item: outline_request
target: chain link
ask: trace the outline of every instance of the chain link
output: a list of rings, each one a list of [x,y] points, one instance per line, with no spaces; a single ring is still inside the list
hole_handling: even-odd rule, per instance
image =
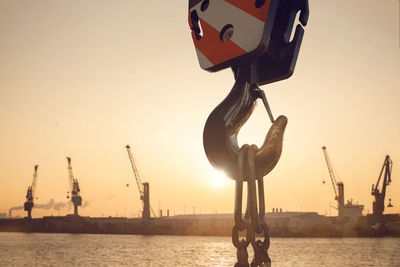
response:
[[[248,260],[248,255],[247,248],[249,244],[253,241],[252,239],[254,235],[252,230],[252,226],[249,222],[245,221],[243,221],[242,225],[244,225],[245,229],[241,229],[238,224],[235,223],[232,230],[232,241],[234,245],[237,249],[237,258],[238,262],[235,265],[235,267],[249,267]],[[246,230],[246,239],[239,240],[239,233],[240,229],[241,231]]]
[[[261,225],[262,229],[262,231],[264,234],[264,241],[254,239],[252,243],[251,242],[254,252],[254,257],[251,263],[251,267],[264,266],[270,266],[271,261],[268,254],[268,250],[270,243],[269,234],[269,230],[267,225],[264,221]]]
[[[255,177],[255,156],[258,150],[257,146],[253,145],[250,146],[246,144],[242,146],[239,152],[238,162],[240,175],[236,181],[235,190],[235,210],[234,215],[235,223],[232,230],[232,240],[233,244],[237,249],[237,262],[234,267],[249,267],[270,266],[271,261],[268,255],[268,250],[270,243],[268,226],[265,222],[265,204],[263,179],[261,178],[257,180]],[[247,208],[243,219],[242,215],[243,185],[243,181],[247,181],[248,185]],[[254,258],[249,266],[247,247],[251,242],[254,252]],[[239,232],[246,230],[246,239],[239,240]],[[263,241],[255,239],[255,233],[259,234],[264,233],[264,239]],[[257,206],[257,194],[256,181],[258,186],[258,209]]]
[[[239,153],[238,162],[240,173],[240,177],[236,180],[235,189],[235,203],[234,218],[235,222],[232,231],[232,241],[233,245],[237,248],[237,262],[234,267],[249,267],[247,247],[252,242],[252,238],[254,238],[254,235],[251,223],[249,221],[242,218],[242,206],[243,188],[244,166],[247,153],[248,145],[241,146]],[[239,240],[239,231],[243,231],[246,230],[246,240]]]

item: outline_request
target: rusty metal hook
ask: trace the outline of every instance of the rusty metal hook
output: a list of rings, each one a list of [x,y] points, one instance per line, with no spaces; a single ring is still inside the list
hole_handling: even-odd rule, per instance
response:
[[[256,78],[254,75],[254,64],[247,64],[239,67],[233,67],[235,78],[235,84],[228,95],[212,112],[209,116],[206,123],[203,134],[203,145],[208,159],[214,168],[224,170],[226,175],[233,179],[240,179],[238,164],[239,147],[237,140],[237,136],[240,129],[248,119],[252,113],[255,107],[256,100],[261,97]],[[256,179],[261,178],[267,174],[274,168],[278,161],[282,151],[283,137],[287,122],[286,116],[279,116],[274,122],[271,114],[270,117],[273,123],[267,134],[263,144],[258,150],[255,157]]]

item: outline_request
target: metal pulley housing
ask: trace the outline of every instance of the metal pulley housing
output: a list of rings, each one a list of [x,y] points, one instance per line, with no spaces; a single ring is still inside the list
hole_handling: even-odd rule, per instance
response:
[[[260,85],[288,78],[293,73],[301,43],[304,31],[301,25],[297,25],[293,40],[289,41],[296,15],[300,10],[300,23],[305,26],[309,17],[308,0],[189,0],[189,10],[188,19],[193,41],[201,68],[211,72],[215,72],[230,67],[234,68],[252,61],[257,60],[257,81]]]

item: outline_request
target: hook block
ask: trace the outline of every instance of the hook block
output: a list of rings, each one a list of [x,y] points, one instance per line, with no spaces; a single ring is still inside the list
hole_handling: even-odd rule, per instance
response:
[[[292,29],[295,22],[296,14],[300,10],[300,23],[305,26],[309,17],[308,0],[189,0],[189,10],[188,17],[193,41],[201,68],[211,72],[215,72],[230,67],[242,66],[256,60],[257,64],[258,83],[264,84],[290,77],[294,70],[304,31],[301,25],[297,25],[293,40],[289,41]]]

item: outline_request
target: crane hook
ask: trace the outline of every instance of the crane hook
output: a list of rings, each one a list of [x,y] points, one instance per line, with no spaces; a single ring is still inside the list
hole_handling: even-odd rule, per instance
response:
[[[255,77],[254,64],[247,64],[239,67],[232,67],[235,77],[235,84],[228,95],[212,112],[207,119],[203,134],[203,143],[206,155],[209,161],[214,168],[224,170],[227,176],[233,179],[240,179],[238,164],[239,149],[237,138],[238,132],[251,115],[255,107],[256,99],[262,98],[270,117],[272,124],[267,134],[263,144],[257,151],[255,159],[255,170],[257,179],[261,178],[270,172],[275,166],[279,160],[282,150],[284,133],[287,123],[287,117],[281,116],[274,120],[262,91],[258,88],[257,77]]]

